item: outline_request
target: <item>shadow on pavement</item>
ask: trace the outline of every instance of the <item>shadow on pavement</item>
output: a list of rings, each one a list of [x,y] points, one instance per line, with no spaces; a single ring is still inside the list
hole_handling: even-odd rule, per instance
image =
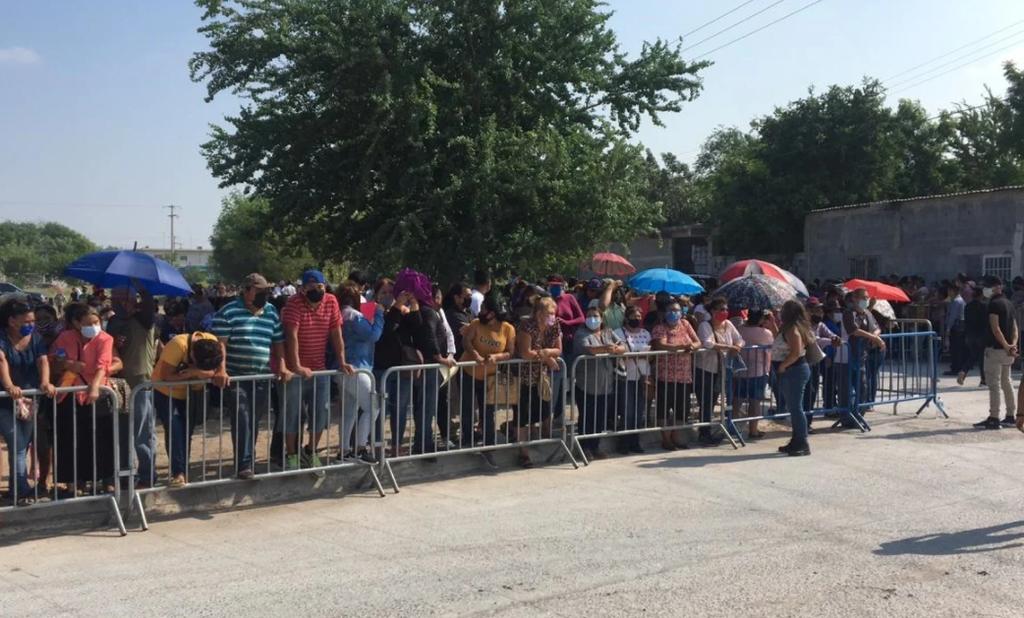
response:
[[[865,440],[898,440],[924,438],[939,436],[951,436],[959,434],[973,434],[980,436],[996,438],[1005,432],[1008,433],[1010,429],[1005,429],[1001,431],[991,431],[979,429],[968,426],[960,426],[951,428],[894,433],[886,435],[870,434],[859,436],[858,439]],[[1016,435],[1016,429],[1012,430]]]
[[[714,455],[680,456],[654,460],[641,461],[637,467],[646,469],[661,468],[696,468],[719,464],[734,464],[738,462],[768,459],[777,459],[786,458],[786,456],[776,452],[764,453],[736,454],[731,448],[729,451]]]
[[[872,553],[883,556],[912,555],[950,555],[980,553],[1022,547],[1024,542],[1013,542],[1024,538],[1024,520],[1000,525],[950,533],[940,533],[915,537],[883,543]]]

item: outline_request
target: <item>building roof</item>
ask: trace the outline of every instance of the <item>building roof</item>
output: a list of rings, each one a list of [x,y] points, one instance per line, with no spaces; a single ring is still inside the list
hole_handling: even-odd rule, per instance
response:
[[[862,208],[871,206],[890,205],[913,201],[940,199],[972,195],[993,193],[1016,190],[1024,190],[1024,185],[1011,185],[1000,187],[950,193],[904,198],[858,203],[828,207],[812,210],[813,213]]]

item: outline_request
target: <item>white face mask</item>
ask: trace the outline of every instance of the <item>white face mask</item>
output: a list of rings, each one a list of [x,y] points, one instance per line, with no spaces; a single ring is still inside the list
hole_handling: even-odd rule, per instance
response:
[[[987,287],[982,289],[982,293],[983,297],[987,299],[991,298],[994,294],[994,292],[993,288]]]
[[[101,331],[100,325],[90,325],[88,326],[82,326],[81,332],[84,337],[88,339],[92,339],[96,337]]]
[[[842,322],[842,313],[833,313],[832,318],[833,322],[838,323]]]

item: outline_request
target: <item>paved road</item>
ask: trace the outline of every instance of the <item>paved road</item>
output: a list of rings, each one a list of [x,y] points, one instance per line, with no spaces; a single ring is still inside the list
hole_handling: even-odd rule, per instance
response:
[[[110,615],[112,611],[142,615],[321,615],[676,616],[680,615],[779,616],[1021,616],[1024,612],[1024,436],[1015,431],[977,432],[967,425],[985,414],[985,394],[969,388],[944,395],[952,420],[912,417],[913,408],[902,409],[899,418],[877,413],[872,434],[815,434],[811,458],[786,458],[774,454],[779,438],[735,452],[724,448],[603,460],[587,469],[547,468],[412,486],[386,499],[359,496],[155,523],[150,531],[120,539],[105,532],[40,540],[0,548],[0,614],[13,616]]]

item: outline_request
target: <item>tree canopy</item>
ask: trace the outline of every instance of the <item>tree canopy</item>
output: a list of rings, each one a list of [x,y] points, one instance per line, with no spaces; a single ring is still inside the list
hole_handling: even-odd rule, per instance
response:
[[[642,148],[630,141],[645,117],[658,124],[660,114],[676,112],[701,91],[699,72],[707,64],[684,62],[677,43],[653,41],[634,58],[621,51],[599,0],[237,0],[197,0],[206,11],[201,29],[211,49],[195,54],[190,65],[193,79],[207,84],[208,100],[227,90],[241,96],[246,104],[202,146],[210,168],[224,186],[243,186],[265,199],[276,230],[305,239],[318,257],[390,270],[407,263],[440,275],[463,274],[474,267],[511,268],[530,273],[580,257],[602,242],[623,242],[652,231],[662,220],[661,205],[649,199],[649,168]]]
[[[60,275],[66,266],[82,255],[98,250],[95,244],[81,234],[63,225],[56,223],[23,223],[6,221],[0,223],[0,271],[3,275],[24,283],[28,277],[47,278]]]

